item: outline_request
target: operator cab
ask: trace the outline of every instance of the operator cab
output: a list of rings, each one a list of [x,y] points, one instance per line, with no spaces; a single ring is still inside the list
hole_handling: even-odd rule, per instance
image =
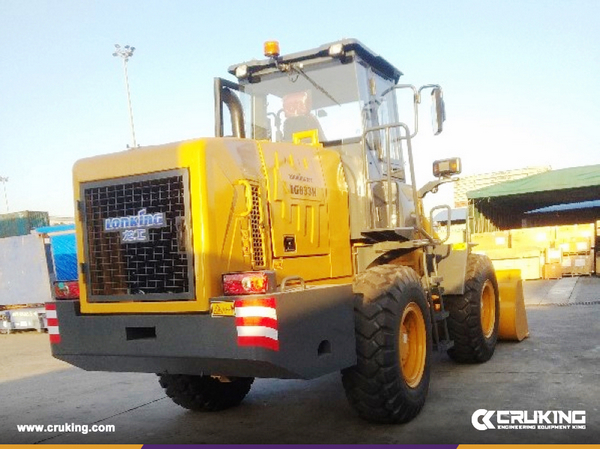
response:
[[[301,116],[314,118],[321,126],[324,133],[318,137],[323,144],[336,141],[361,138],[365,127],[375,126],[382,122],[396,121],[397,115],[395,104],[390,108],[387,101],[376,110],[383,120],[377,120],[372,111],[367,110],[372,102],[378,101],[382,94],[397,82],[402,73],[382,58],[376,55],[356,40],[346,40],[322,46],[316,49],[284,56],[280,56],[277,49],[266,50],[271,59],[247,62],[229,67],[229,72],[237,77],[242,92],[240,96],[244,109],[246,138],[280,141],[287,140],[283,130],[285,123]]]
[[[402,144],[406,145],[412,131],[399,122],[396,90],[398,81],[402,72],[355,39],[346,39],[307,51],[286,55],[280,55],[278,42],[265,43],[265,55],[268,59],[251,61],[231,66],[228,71],[237,78],[239,84],[217,78],[215,86],[216,111],[216,137],[229,136],[276,142],[293,142],[294,134],[304,131],[317,130],[318,140],[324,147],[336,150],[340,153],[349,190],[351,233],[353,239],[363,239],[368,230],[393,230],[401,228],[414,228],[416,196],[407,181]],[[419,93],[413,88],[416,102]]]

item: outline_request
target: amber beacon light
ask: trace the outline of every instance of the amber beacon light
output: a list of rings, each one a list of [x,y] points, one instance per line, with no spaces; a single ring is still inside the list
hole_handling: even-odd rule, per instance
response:
[[[280,54],[280,50],[279,43],[278,41],[266,41],[264,44],[264,55],[267,57],[273,58],[277,58]]]

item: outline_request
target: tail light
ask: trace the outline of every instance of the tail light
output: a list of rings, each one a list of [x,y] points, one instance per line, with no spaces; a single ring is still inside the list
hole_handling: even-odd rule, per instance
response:
[[[222,276],[223,291],[226,296],[244,295],[270,293],[275,291],[276,285],[275,271],[253,271],[249,272],[227,273]]]
[[[54,295],[56,299],[79,299],[80,295],[79,285],[78,281],[60,281],[54,283]]]

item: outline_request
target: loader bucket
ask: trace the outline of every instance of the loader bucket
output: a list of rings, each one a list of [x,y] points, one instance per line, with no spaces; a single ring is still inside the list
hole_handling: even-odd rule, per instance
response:
[[[500,301],[499,340],[505,340],[520,341],[529,336],[528,326],[524,300],[523,287],[520,269],[511,269],[509,270],[497,270],[496,274],[498,282]]]

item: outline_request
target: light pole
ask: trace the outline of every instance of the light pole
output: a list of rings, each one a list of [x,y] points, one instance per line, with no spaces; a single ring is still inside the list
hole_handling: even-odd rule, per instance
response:
[[[7,177],[1,177],[0,175],[0,182],[4,183],[3,184],[4,194],[6,207],[6,211],[8,214],[9,210],[9,206],[6,188],[6,184],[9,180],[9,178]]]
[[[123,49],[119,44],[115,44],[116,51],[113,54],[113,56],[122,58],[123,62],[125,80],[127,97],[129,111],[130,121],[132,136],[133,148],[137,147],[136,139],[135,135],[133,114],[132,109],[128,76],[127,67],[127,63],[130,57],[132,57],[135,48],[128,45],[126,45]]]

